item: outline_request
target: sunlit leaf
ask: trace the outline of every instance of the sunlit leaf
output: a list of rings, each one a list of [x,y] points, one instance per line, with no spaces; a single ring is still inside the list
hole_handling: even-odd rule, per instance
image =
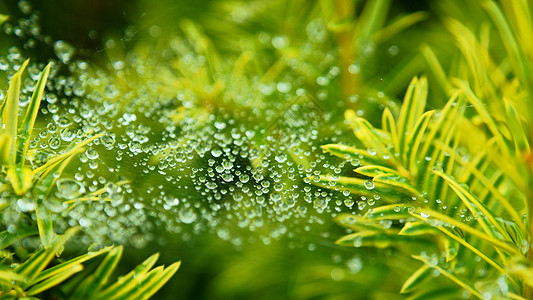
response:
[[[55,255],[56,253],[79,228],[71,228],[62,235],[59,235],[48,249],[42,249],[37,252],[28,258],[25,262],[15,269],[16,272],[22,276],[26,277],[27,281],[22,284],[23,288],[29,286],[39,274],[39,273],[43,271]]]
[[[22,195],[26,193],[33,185],[33,173],[30,168],[25,166],[11,165],[8,170],[7,175],[11,183],[12,188],[17,195]]]
[[[131,291],[139,288],[140,282],[144,276],[153,266],[157,260],[160,255],[156,253],[137,266],[132,271],[125,275],[120,277],[117,281],[104,290],[97,294],[99,298],[106,299],[114,299],[119,298],[123,296],[127,293]]]
[[[78,264],[73,265],[68,269],[51,277],[46,280],[42,281],[42,282],[31,287],[27,292],[28,295],[35,295],[58,285],[69,278],[73,275],[83,270],[83,266]]]
[[[79,285],[74,293],[74,297],[85,298],[92,294],[96,294],[100,290],[101,290],[108,281],[112,273],[115,269],[122,255],[123,247],[119,246],[111,249],[103,261],[92,275],[89,276]]]
[[[478,298],[483,300],[484,298],[478,290],[470,284],[464,280],[465,279],[460,278],[454,274],[449,272],[443,268],[440,267],[440,266],[429,263],[426,259],[420,256],[416,256],[414,255],[413,257],[425,263],[427,266],[438,270],[440,273],[448,278],[458,285],[469,291],[472,295]]]
[[[48,64],[41,73],[37,83],[30,101],[26,110],[26,113],[22,121],[21,126],[18,131],[18,140],[17,153],[16,164],[23,164],[29,145],[29,141],[30,135],[33,129],[39,108],[50,69],[50,64]]]
[[[412,291],[418,287],[423,283],[433,277],[431,273],[432,269],[426,265],[423,265],[423,266],[413,273],[404,283],[401,289],[400,293],[407,293]]]

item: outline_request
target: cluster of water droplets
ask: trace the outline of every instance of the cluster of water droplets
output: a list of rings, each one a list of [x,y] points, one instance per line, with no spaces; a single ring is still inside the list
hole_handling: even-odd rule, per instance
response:
[[[35,169],[85,139],[102,134],[73,159],[58,179],[49,197],[43,202],[54,215],[57,228],[80,226],[86,234],[84,242],[104,242],[111,240],[141,247],[154,238],[163,230],[187,240],[195,234],[207,232],[238,245],[248,241],[261,241],[266,244],[286,236],[292,237],[315,230],[328,237],[327,227],[323,225],[339,212],[364,210],[380,200],[379,195],[363,197],[345,192],[316,186],[321,174],[333,174],[334,178],[353,170],[358,164],[357,160],[334,160],[318,147],[325,143],[348,142],[340,139],[346,136],[340,119],[320,107],[320,100],[337,101],[328,97],[327,88],[338,76],[338,67],[334,65],[330,54],[324,53],[323,73],[316,78],[320,89],[313,91],[308,90],[304,80],[289,72],[276,82],[266,83],[257,78],[243,79],[248,82],[236,82],[230,78],[218,78],[226,83],[221,94],[203,94],[196,89],[207,91],[215,88],[206,81],[191,87],[176,84],[180,80],[166,64],[175,59],[180,68],[197,71],[206,67],[206,59],[181,39],[171,40],[167,46],[147,56],[133,52],[123,57],[111,57],[109,70],[100,69],[85,61],[75,58],[76,50],[65,41],[53,41],[41,35],[36,24],[38,18],[32,15],[29,23],[7,23],[3,31],[29,41],[40,41],[53,50],[58,60],[52,60],[52,69],[30,145],[29,160]],[[0,68],[9,79],[23,62],[25,51],[13,46],[0,61]],[[25,78],[20,99],[21,108],[27,104],[44,63],[31,63]],[[35,211],[34,201],[29,196],[10,203],[12,209],[5,210],[3,219],[6,224],[13,223],[13,211],[26,213]],[[316,20],[308,25],[310,42],[320,42],[323,38],[317,31],[322,24]],[[275,36],[272,40],[274,47],[282,47],[284,42]],[[369,180],[364,186],[370,191],[375,187]],[[111,40],[105,44],[112,48],[117,43]],[[6,87],[2,87],[1,97],[5,96]]]

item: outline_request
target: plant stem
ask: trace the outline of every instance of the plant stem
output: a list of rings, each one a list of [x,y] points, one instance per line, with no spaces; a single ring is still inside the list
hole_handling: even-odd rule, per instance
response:
[[[339,32],[338,31],[337,38],[338,48],[341,70],[341,86],[344,98],[345,106],[347,108],[355,109],[354,104],[349,101],[349,97],[359,92],[360,82],[360,76],[357,74],[353,74],[349,72],[349,68],[352,63],[356,53],[354,36],[355,37],[353,24],[354,18],[354,12],[355,8],[353,0],[336,0],[336,16],[339,21],[348,23],[348,25]]]

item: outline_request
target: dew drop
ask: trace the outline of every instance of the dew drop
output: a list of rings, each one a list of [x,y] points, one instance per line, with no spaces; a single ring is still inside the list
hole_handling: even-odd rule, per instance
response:
[[[375,188],[375,184],[371,181],[370,180],[366,180],[364,183],[365,188],[369,190],[371,190]]]
[[[75,53],[75,50],[73,46],[72,46],[68,43],[62,40],[59,40],[55,42],[54,47],[54,51],[56,55],[63,63],[68,64],[72,58]]]
[[[83,185],[79,182],[73,179],[71,179],[61,178],[56,181],[57,191],[58,189],[57,196],[59,197],[70,200],[78,197],[84,193],[85,189]]]

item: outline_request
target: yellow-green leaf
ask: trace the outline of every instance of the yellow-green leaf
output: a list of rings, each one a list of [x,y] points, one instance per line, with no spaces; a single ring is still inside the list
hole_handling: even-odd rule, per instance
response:
[[[156,276],[158,277],[153,280],[149,281],[143,286],[144,288],[137,293],[133,295],[133,298],[140,299],[148,299],[156,293],[175,273],[181,265],[181,261],[177,261],[179,262],[174,263],[166,268],[160,273]]]
[[[391,156],[386,146],[390,137],[386,135],[386,133],[373,127],[368,121],[363,118],[357,116],[355,112],[350,110],[346,110],[345,117],[352,129],[355,135],[366,147],[372,151],[375,151],[377,155],[384,155]]]
[[[415,246],[417,247],[421,247],[428,250],[428,251],[435,250],[432,242],[426,238],[415,236],[404,236],[393,233],[380,232],[376,231],[364,231],[347,235],[340,238],[335,243],[342,246],[361,247],[367,247],[386,248],[396,246],[401,250],[407,250],[402,248]]]
[[[41,241],[42,244],[45,249],[51,247],[52,243],[56,236],[53,230],[53,223],[50,211],[48,209],[43,203],[43,199],[38,199],[36,205],[36,215],[38,228]]]
[[[88,277],[79,285],[74,293],[73,298],[87,298],[91,295],[95,295],[102,289],[109,279],[112,273],[115,269],[122,255],[123,247],[119,246],[111,249],[105,258],[93,274]]]
[[[21,76],[29,62],[29,60],[26,60],[12,78],[9,86],[2,116],[3,128],[4,133],[9,135],[12,137],[17,137],[18,108],[19,96],[20,92],[21,80],[22,82]],[[14,155],[12,159],[11,163],[14,163]]]
[[[28,280],[22,284],[22,287],[27,287],[33,284],[35,278],[39,275],[41,271],[45,269],[58,250],[62,247],[71,236],[79,229],[75,227],[69,229],[62,235],[57,236],[50,247],[47,249],[43,248],[31,256],[21,265],[14,270],[22,276],[26,277]]]
[[[22,121],[21,127],[18,131],[18,138],[17,153],[16,164],[23,164],[26,153],[28,150],[30,134],[33,129],[39,108],[49,72],[50,70],[50,64],[48,64],[41,73],[27,108],[25,116]]]
[[[404,283],[401,289],[400,293],[407,293],[412,291],[418,287],[423,283],[432,278],[433,277],[431,274],[432,269],[426,265],[423,265],[423,266],[413,273]]]
[[[371,212],[367,212],[363,217],[370,220],[388,220],[386,219],[395,220],[400,220],[411,219],[414,217],[410,213],[410,211],[415,211],[415,207],[410,205],[400,204],[391,204],[375,208]]]
[[[445,269],[440,267],[440,266],[430,263],[424,258],[420,256],[413,255],[414,258],[419,260],[423,262],[428,266],[438,270],[440,273],[448,278],[458,285],[467,290],[473,295],[479,299],[483,300],[484,299],[485,299],[478,290],[469,283],[464,280],[465,279],[460,278],[454,274],[449,272]]]
[[[442,234],[439,230],[434,227],[422,222],[407,222],[402,229],[398,234],[401,235],[413,235]]]
[[[363,150],[348,146],[336,144],[329,144],[321,146],[324,151],[332,154],[338,157],[348,160],[358,160],[361,165],[371,165],[392,166],[392,162],[381,157],[377,155],[371,155],[367,150]]]
[[[137,266],[130,272],[124,276],[119,277],[119,279],[113,284],[97,295],[101,299],[116,299],[121,297],[129,292],[134,289],[139,289],[139,284],[144,275],[150,270],[157,260],[160,254],[156,253]]]
[[[382,175],[378,175],[371,180],[375,183],[373,184],[379,183],[388,186],[415,197],[420,194],[415,187],[413,187],[407,178],[401,176],[397,176],[388,174],[384,174]]]
[[[365,176],[371,177],[375,177],[379,175],[391,175],[400,176],[397,171],[391,168],[375,165],[372,165],[368,166],[360,167],[354,170],[356,172]]]
[[[36,277],[34,282],[39,282],[47,279],[53,276],[55,276],[68,270],[74,266],[96,257],[111,250],[113,247],[106,247],[102,249],[95,252],[90,252],[86,254],[77,257],[70,260],[47,269],[42,272]]]
[[[503,236],[510,240],[509,236],[498,221],[496,219],[492,212],[469,191],[464,187],[459,184],[455,179],[448,175],[442,172],[435,171],[435,173],[445,179],[450,186],[456,193],[470,211],[475,218],[479,223],[486,233],[494,236],[493,232],[490,226],[494,226]]]
[[[26,293],[31,296],[38,294],[46,290],[58,285],[69,278],[73,275],[83,270],[83,265],[77,264],[72,266],[68,269],[51,277],[44,281],[31,287]]]
[[[9,161],[9,153],[11,146],[12,141],[12,137],[9,135],[5,134],[1,134],[0,137],[0,166],[8,165]]]
[[[363,217],[356,215],[348,214],[344,213],[346,214],[341,214],[336,217],[335,221],[341,225],[358,231],[366,231],[371,230],[380,231],[384,231],[385,229],[384,225],[374,222]]]
[[[7,176],[11,184],[14,191],[17,195],[23,195],[32,187],[33,183],[33,174],[32,170],[28,167],[24,166],[10,165],[9,170],[8,168]]]

